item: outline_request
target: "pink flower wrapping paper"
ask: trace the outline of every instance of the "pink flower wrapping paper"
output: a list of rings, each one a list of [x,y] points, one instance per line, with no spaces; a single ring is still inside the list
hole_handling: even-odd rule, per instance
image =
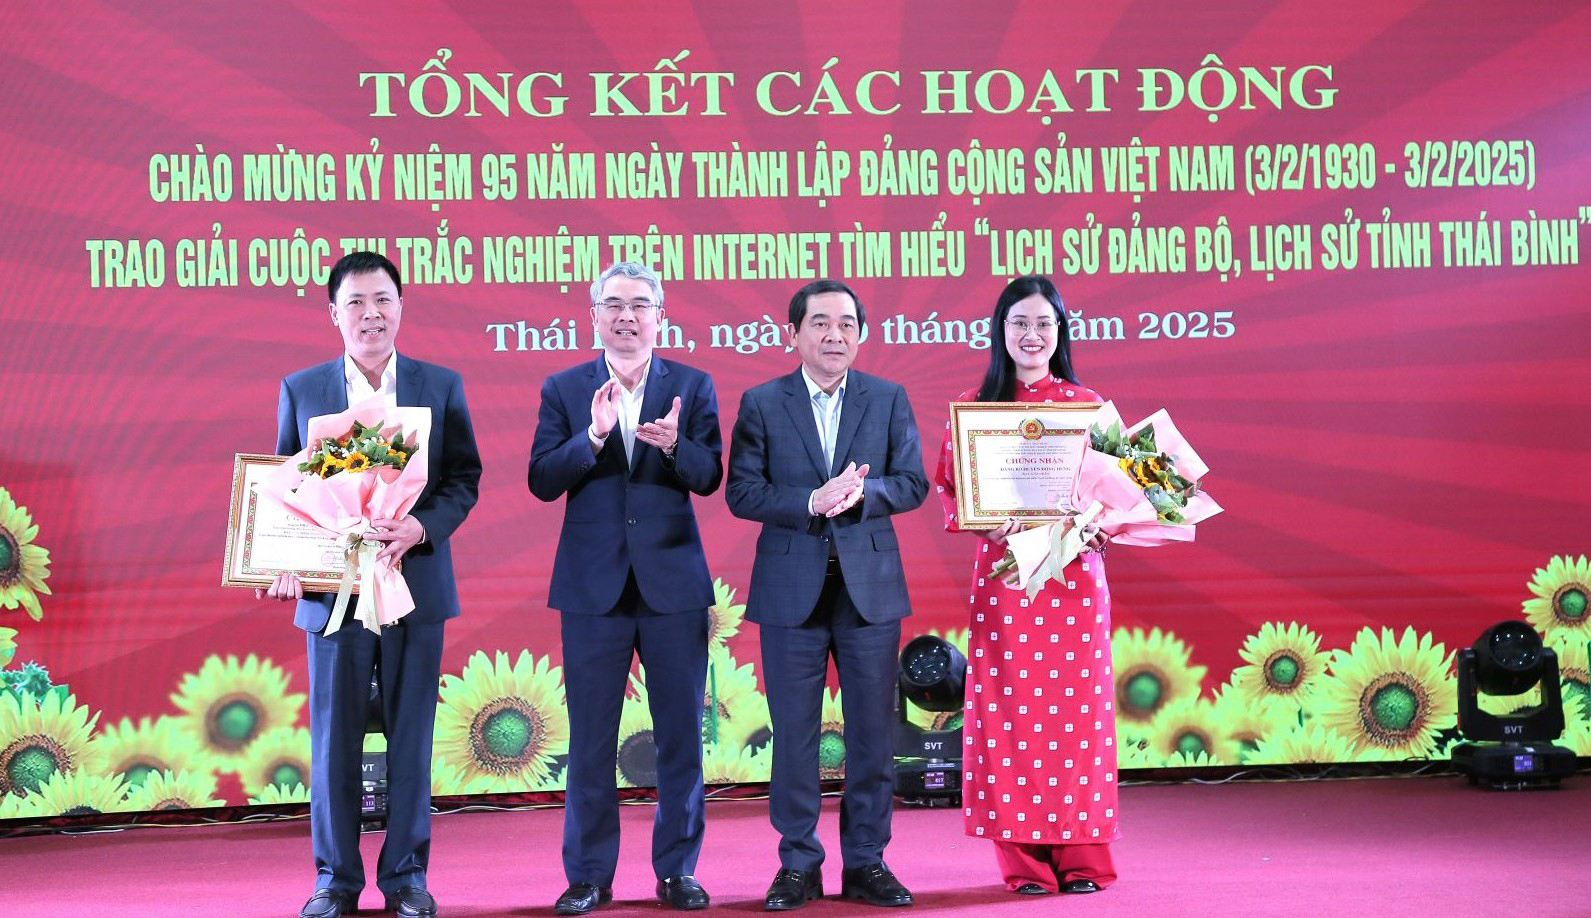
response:
[[[406,517],[424,489],[428,476],[427,447],[432,421],[429,407],[390,407],[381,396],[375,396],[339,413],[311,418],[306,428],[309,445],[284,462],[264,478],[259,493],[280,503],[291,513],[314,526],[343,537],[348,565],[326,633],[331,634],[341,627],[354,577],[358,578],[361,597],[353,617],[373,632],[398,620],[413,610],[414,602],[399,565],[374,560],[382,542],[361,539],[375,519]],[[366,426],[380,426],[383,438],[401,430],[407,443],[412,436],[416,448],[402,469],[380,466],[357,472],[341,472],[325,478],[297,468],[318,450],[323,438],[335,439],[349,432],[355,421]]]

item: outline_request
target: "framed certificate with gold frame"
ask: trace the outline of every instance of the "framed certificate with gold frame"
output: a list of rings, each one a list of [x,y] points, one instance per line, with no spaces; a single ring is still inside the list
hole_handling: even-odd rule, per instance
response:
[[[270,586],[279,572],[295,571],[308,592],[337,592],[345,564],[344,549],[340,538],[294,516],[274,500],[260,496],[259,483],[288,457],[241,453],[235,456],[222,586],[258,588]]]
[[[1103,405],[1099,403],[954,402],[949,405],[958,520],[962,529],[995,529],[1010,519],[1038,523],[1057,521],[1067,509],[1075,480],[1089,445],[1088,429]]]

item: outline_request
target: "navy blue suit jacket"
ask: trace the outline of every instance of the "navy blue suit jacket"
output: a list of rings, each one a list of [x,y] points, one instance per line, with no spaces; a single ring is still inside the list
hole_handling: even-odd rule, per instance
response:
[[[563,612],[599,616],[613,609],[625,584],[625,572],[632,569],[646,606],[663,614],[707,609],[714,603],[713,587],[689,495],[711,495],[722,481],[722,447],[715,390],[707,373],[653,355],[639,417],[642,424],[666,416],[676,395],[681,399],[677,445],[673,458],[636,439],[633,462],[626,459],[621,435],[616,427],[600,453],[593,455],[588,435],[592,395],[610,376],[603,354],[545,379],[528,472],[529,489],[538,499],[549,502],[568,495],[549,591],[548,605]]]
[[[428,407],[432,410],[432,427],[427,449],[429,480],[410,513],[425,529],[426,541],[410,549],[402,560],[404,576],[416,606],[407,618],[417,624],[439,622],[458,615],[460,610],[452,563],[449,538],[476,503],[482,468],[459,374],[443,367],[397,355],[397,402],[399,406]],[[283,379],[279,398],[276,452],[282,455],[294,454],[306,445],[308,420],[314,417],[348,409],[343,356],[332,361],[302,370]],[[324,628],[335,600],[335,593],[308,593],[297,604],[295,625],[316,633]]]
[[[898,621],[911,613],[899,546],[890,516],[919,507],[927,492],[919,435],[905,391],[901,385],[851,369],[848,374],[832,465],[826,468],[809,392],[800,369],[745,392],[732,436],[726,493],[730,511],[738,517],[761,522],[747,606],[747,617],[754,622],[793,627],[805,621],[815,607],[824,583],[831,543],[837,550],[847,592],[863,617],[870,622]],[[870,465],[861,503],[832,519],[808,513],[810,493],[851,463]]]

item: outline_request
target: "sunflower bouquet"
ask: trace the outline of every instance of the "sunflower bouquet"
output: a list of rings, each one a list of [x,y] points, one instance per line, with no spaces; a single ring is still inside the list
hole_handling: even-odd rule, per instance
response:
[[[1209,468],[1182,436],[1164,408],[1132,426],[1124,426],[1112,402],[1106,404],[1090,429],[1090,445],[1077,481],[1078,500],[1099,500],[1103,508],[1097,524],[1115,542],[1151,547],[1174,541],[1192,541],[1196,523],[1222,512],[1222,508],[1199,485]]]
[[[1097,528],[1115,543],[1150,546],[1194,539],[1195,524],[1223,510],[1198,484],[1208,469],[1162,409],[1134,426],[1124,426],[1113,403],[1106,403],[1096,416],[1071,495],[1061,499],[1062,520],[1012,533],[1006,541],[1006,554],[990,571],[1012,588],[1024,590],[1032,596],[1084,550],[1087,534]]]
[[[291,514],[342,539],[346,564],[325,634],[333,633],[342,626],[356,583],[361,598],[352,616],[372,632],[399,619],[414,609],[412,596],[397,564],[375,561],[383,543],[363,538],[375,519],[401,519],[409,513],[428,481],[426,450],[431,427],[431,411],[424,407],[391,407],[378,395],[337,414],[313,417],[307,422],[306,438],[311,445],[279,465],[263,479],[259,494],[277,501]]]
[[[406,443],[401,425],[388,435],[383,435],[381,420],[369,427],[355,420],[346,432],[336,437],[320,437],[305,461],[297,463],[297,469],[324,479],[340,473],[358,473],[381,468],[403,469],[417,448],[413,435]]]

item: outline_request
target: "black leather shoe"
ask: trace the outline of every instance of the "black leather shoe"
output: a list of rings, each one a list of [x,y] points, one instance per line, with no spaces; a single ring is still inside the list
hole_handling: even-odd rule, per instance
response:
[[[396,894],[388,895],[385,900],[386,911],[394,911],[399,918],[434,918],[437,914],[437,906],[434,899],[424,887],[412,885],[400,888]]]
[[[782,868],[777,873],[769,889],[765,899],[765,910],[789,910],[802,907],[809,901],[822,897],[822,881],[820,869],[800,870],[789,868]]]
[[[1014,892],[1020,895],[1032,896],[1045,895],[1050,894],[1050,890],[1037,883],[1032,882],[1028,882],[1017,887]]]
[[[697,910],[707,908],[710,902],[708,894],[695,878],[688,875],[664,878],[658,881],[656,889],[657,898],[677,910]]]
[[[859,868],[848,868],[842,871],[842,896],[851,899],[858,899],[877,906],[910,906],[913,902],[913,896],[896,878],[885,864],[879,863]]]
[[[1062,886],[1062,892],[1070,894],[1085,894],[1101,891],[1101,887],[1092,881],[1085,879],[1080,879],[1067,882]]]
[[[589,913],[599,906],[612,902],[612,887],[601,887],[588,883],[575,883],[570,885],[556,901],[554,907],[554,915],[583,915]]]
[[[341,916],[354,914],[358,909],[357,895],[332,889],[321,889],[316,891],[301,909],[300,918],[341,918]]]

